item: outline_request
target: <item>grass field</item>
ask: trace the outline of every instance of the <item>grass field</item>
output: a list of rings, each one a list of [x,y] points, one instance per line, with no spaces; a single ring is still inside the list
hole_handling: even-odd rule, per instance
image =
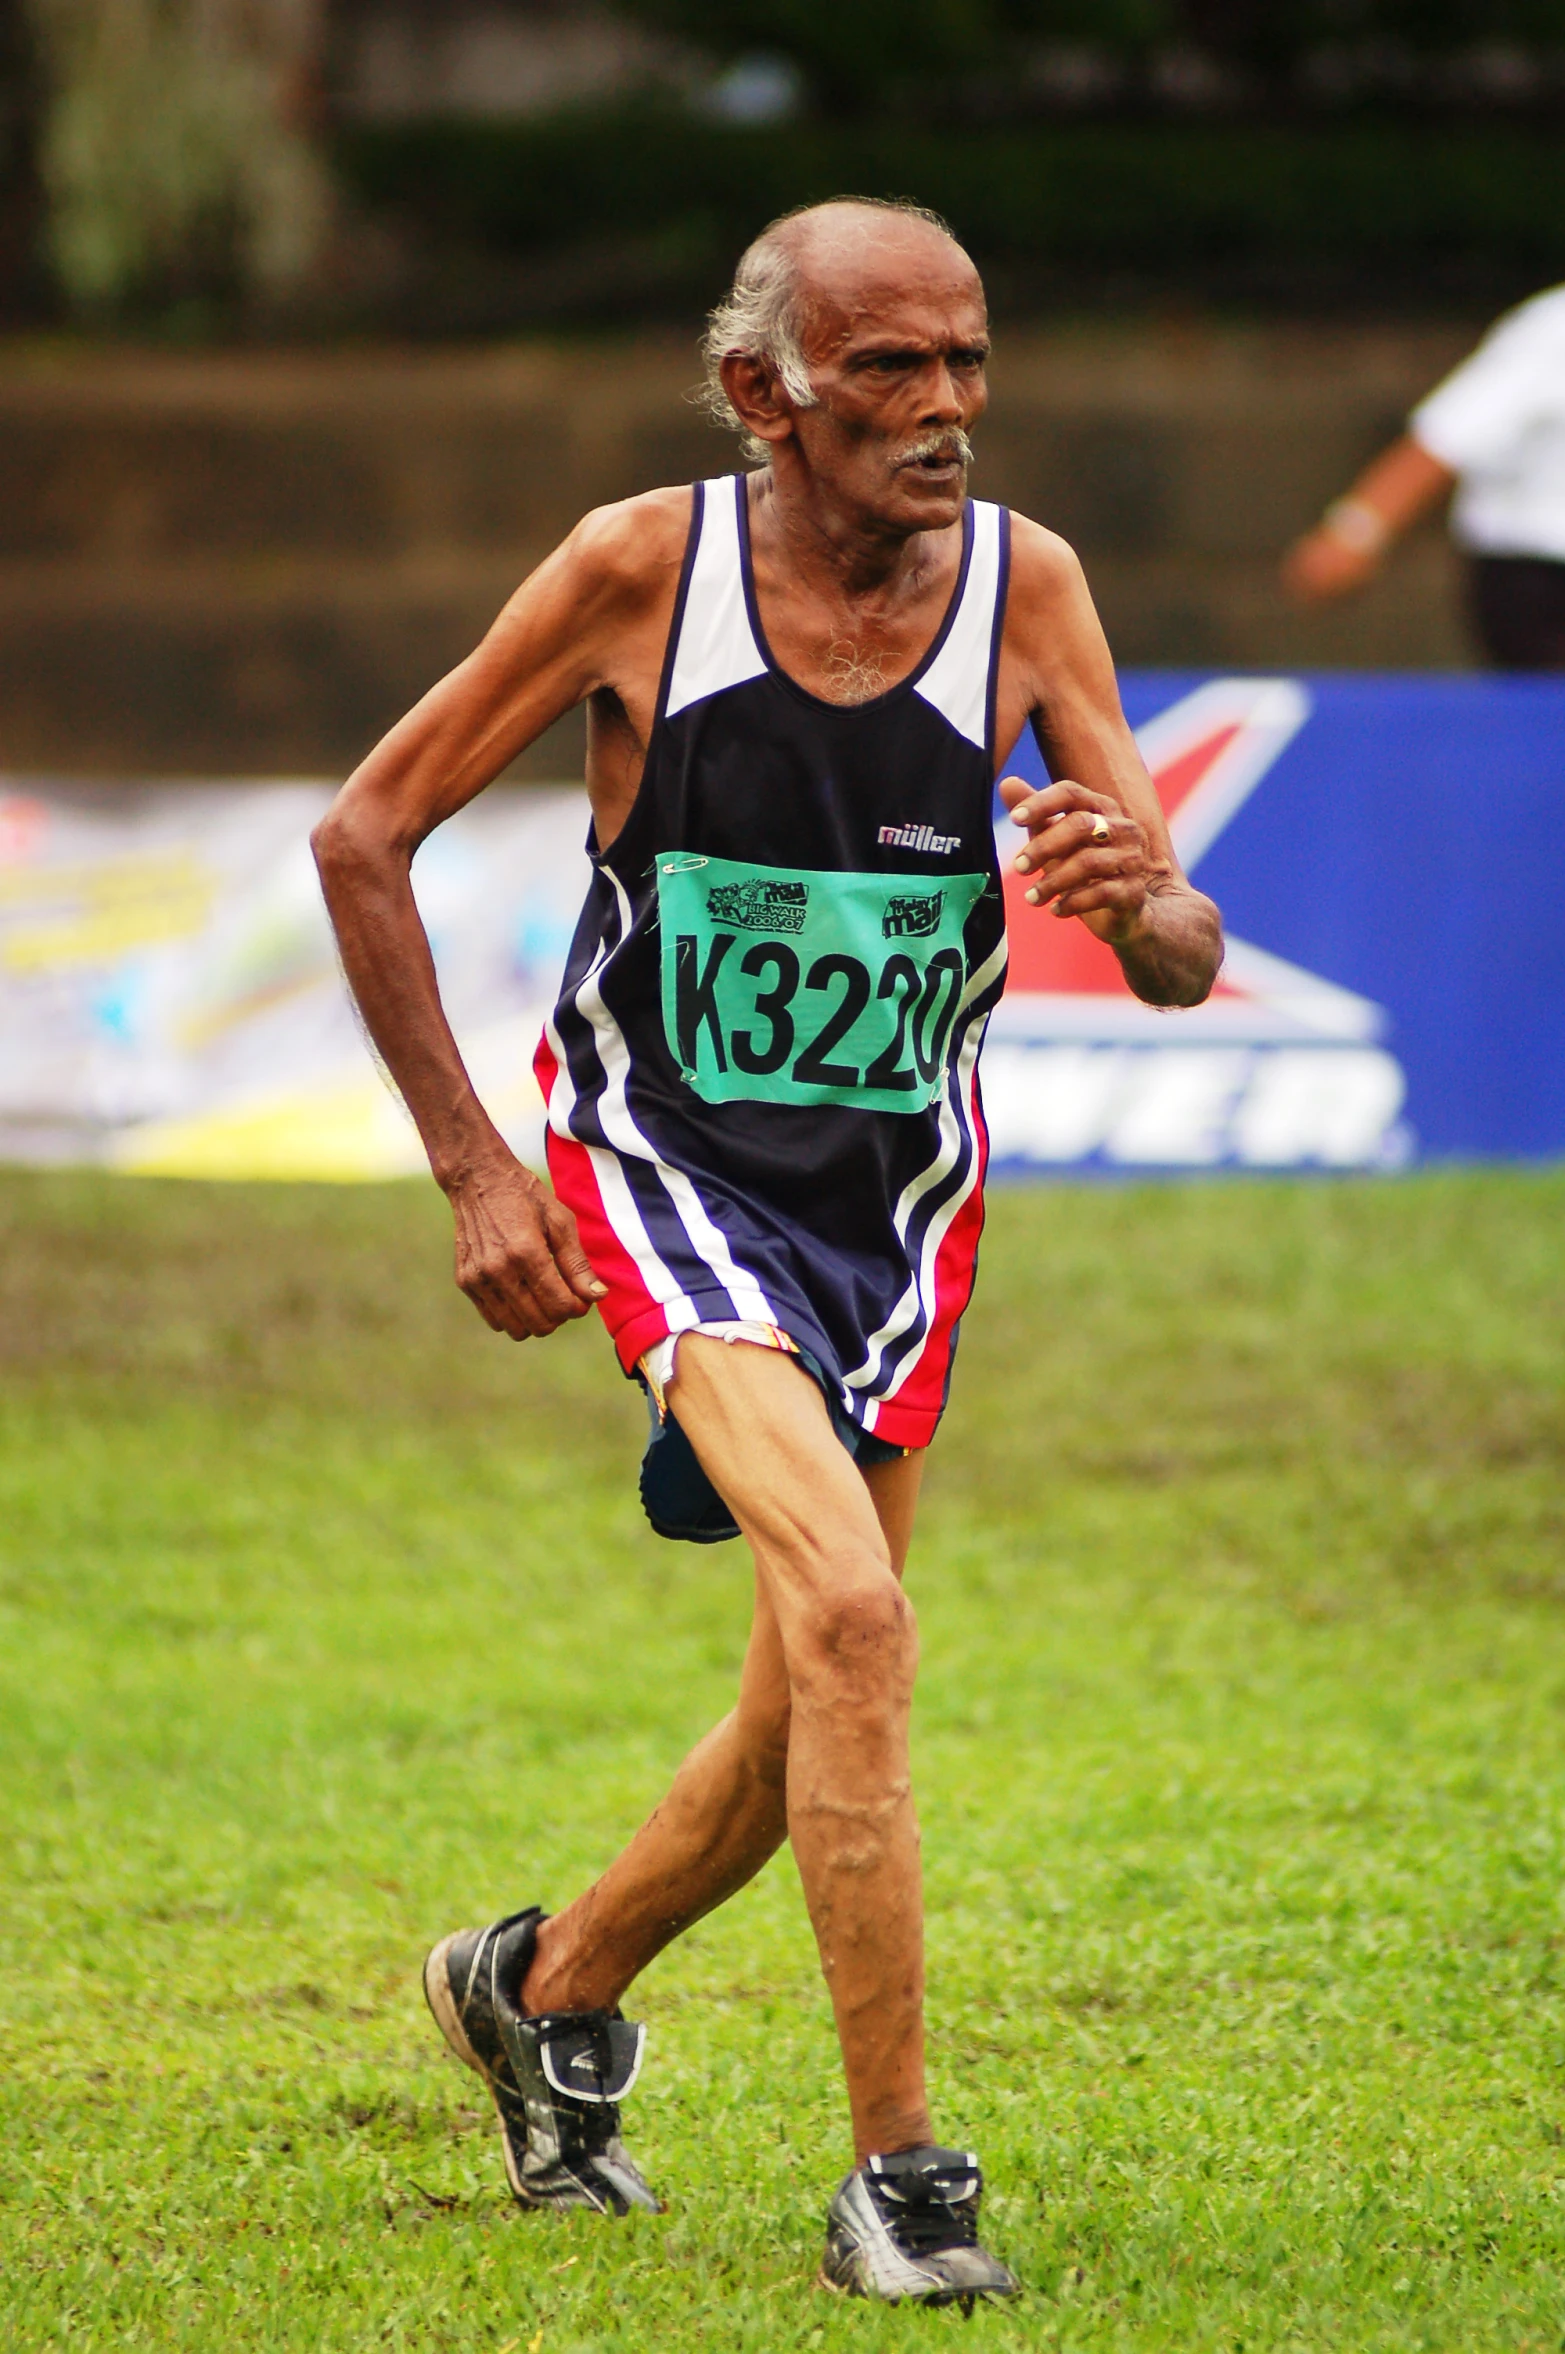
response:
[[[557,1905],[606,1858],[728,1695],[743,1638],[747,1571],[737,1549],[663,1546],[641,1526],[632,1485],[641,1411],[594,1329],[515,1351],[449,1290],[443,1208],[428,1189],[217,1189],[15,1174],[0,1180],[0,1830],[4,1842],[0,2299],[15,2348],[698,2350],[920,2347],[1558,2349],[1565,2329],[1565,1350],[1565,1179],[1558,1175],[1001,1192],[910,1577],[925,1637],[917,1748],[930,1902],[933,2071],[942,2131],[984,2153],[993,2239],[1027,2280],[1019,2306],[962,2319],[843,2306],[811,2287],[825,2197],[847,2160],[828,2021],[788,1858],[653,1969],[635,1995],[652,2047],[629,2126],[670,2213],[617,2226],[512,2211],[483,2102],[434,2041],[416,1987],[421,1951],[442,1929],[530,1899]]]

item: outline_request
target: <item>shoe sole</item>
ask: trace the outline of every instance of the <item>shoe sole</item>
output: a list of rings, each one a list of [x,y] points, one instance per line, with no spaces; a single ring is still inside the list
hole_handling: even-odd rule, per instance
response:
[[[469,2040],[451,1992],[447,1958],[458,1938],[472,1933],[459,1930],[440,1940],[427,1954],[423,1967],[422,1984],[427,2007],[449,2048],[462,2063],[476,2071],[493,2090],[493,2077]]]
[[[1020,2290],[1004,2291],[947,2290],[933,2292],[926,2296],[891,2299],[875,2298],[867,2291],[855,2289],[833,2278],[822,2265],[816,2276],[816,2286],[846,2298],[858,2297],[867,2302],[879,2302],[894,2306],[904,2303],[921,2308],[943,2308],[958,2304],[970,2319],[978,2301],[988,2302],[991,2297],[1017,2294]]]

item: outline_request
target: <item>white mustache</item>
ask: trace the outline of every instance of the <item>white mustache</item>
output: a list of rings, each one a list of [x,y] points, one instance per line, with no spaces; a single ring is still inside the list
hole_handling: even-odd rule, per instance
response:
[[[970,440],[963,429],[951,428],[927,435],[907,447],[895,462],[899,467],[918,463],[927,458],[958,459],[964,466],[972,464],[974,455]]]

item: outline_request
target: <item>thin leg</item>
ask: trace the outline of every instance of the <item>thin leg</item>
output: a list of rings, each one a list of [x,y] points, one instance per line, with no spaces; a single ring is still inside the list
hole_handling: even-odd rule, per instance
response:
[[[921,1879],[908,1756],[909,1719],[917,1656],[916,1627],[868,1486],[836,1439],[819,1390],[786,1356],[689,1336],[683,1341],[670,1398],[698,1455],[747,1536],[776,1619],[790,1699],[786,1792],[788,1827],[836,2016],[859,2155],[907,2147],[932,2139],[923,2075],[923,1956]],[[887,1510],[908,1504],[917,1467],[881,1484]]]
[[[544,1923],[522,1996],[529,2012],[614,2007],[631,1983],[667,1944],[751,1880],[787,1838],[786,1778],[790,1715],[789,1685],[776,1616],[762,1580],[757,1574],[754,1617],[736,1706],[686,1757],[668,1794],[607,1871],[579,1899]],[[877,1466],[864,1475],[898,1577],[906,1562],[923,1462],[922,1454]]]
[[[667,1795],[617,1859],[583,1896],[543,1925],[522,1996],[528,2010],[612,2008],[630,1983],[665,1945],[747,1883],[782,1845],[787,1835],[785,1787],[788,1739],[788,1688],[775,1615],[758,1582],[755,1617],[742,1672],[739,1703],[685,1758]]]

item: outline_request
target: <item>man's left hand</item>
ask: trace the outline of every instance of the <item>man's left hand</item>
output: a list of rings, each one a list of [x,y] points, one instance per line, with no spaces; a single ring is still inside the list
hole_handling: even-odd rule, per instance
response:
[[[1015,859],[1015,868],[1028,877],[1027,901],[1040,908],[1052,901],[1055,917],[1079,917],[1097,937],[1113,945],[1124,945],[1135,937],[1144,923],[1150,868],[1149,845],[1141,825],[1115,799],[1066,779],[1037,792],[1017,776],[1003,778],[998,789],[1015,823],[1027,829],[1028,840]]]

